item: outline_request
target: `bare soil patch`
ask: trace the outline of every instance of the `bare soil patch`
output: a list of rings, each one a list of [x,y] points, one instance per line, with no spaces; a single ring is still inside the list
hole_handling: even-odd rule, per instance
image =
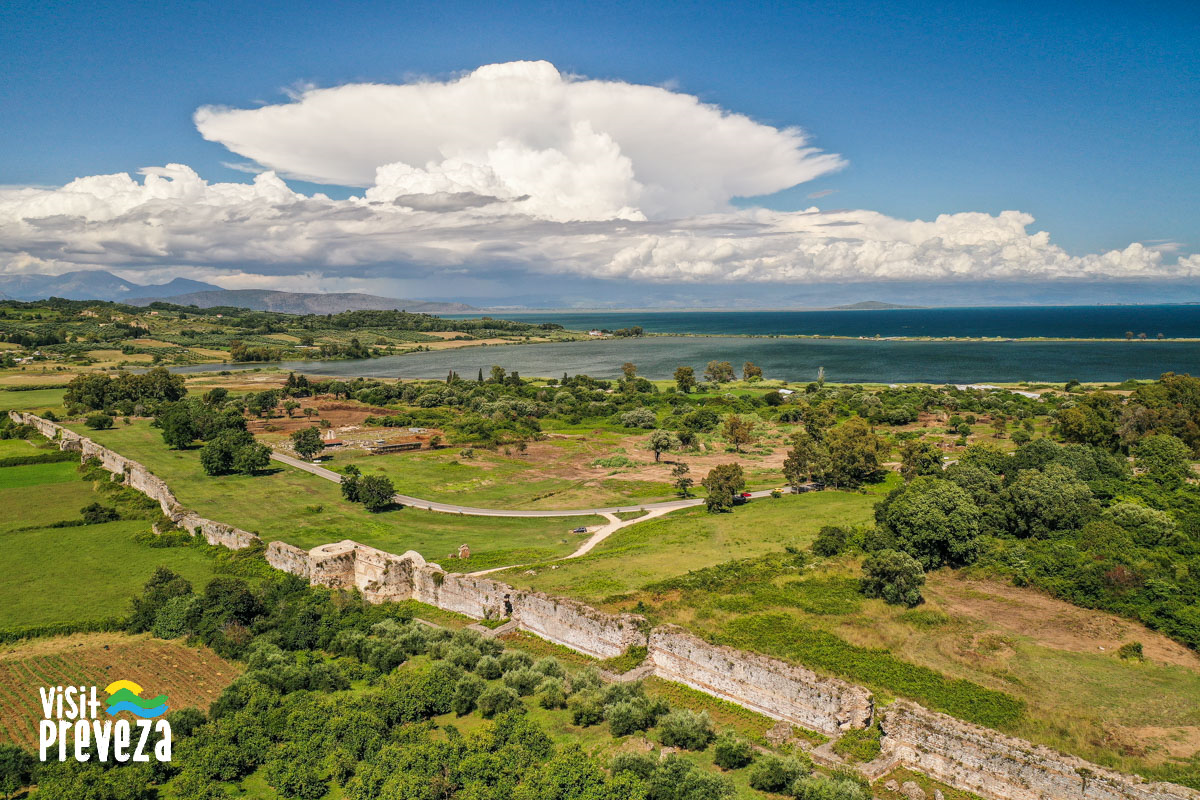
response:
[[[1033,589],[1017,587],[993,581],[972,580],[943,570],[931,575],[924,594],[950,615],[968,617],[1025,637],[1050,648],[1083,653],[1114,653],[1124,642],[1141,641],[1146,659],[1200,671],[1200,656],[1180,644],[1137,623],[1104,612],[1084,609],[1053,598]]]

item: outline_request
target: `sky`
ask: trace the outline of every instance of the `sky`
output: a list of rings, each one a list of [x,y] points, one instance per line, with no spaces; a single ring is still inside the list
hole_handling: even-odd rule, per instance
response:
[[[1200,299],[1200,5],[1193,3],[463,3],[9,3],[0,12],[0,276],[105,269],[142,284],[186,276],[231,288],[289,288],[542,305],[803,303],[806,295],[855,299],[990,297],[1099,296],[1167,296]]]

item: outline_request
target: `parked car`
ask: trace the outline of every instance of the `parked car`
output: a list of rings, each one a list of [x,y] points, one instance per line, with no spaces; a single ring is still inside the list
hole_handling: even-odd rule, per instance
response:
[[[746,498],[748,499],[752,497],[752,493],[750,492],[742,492],[740,497]]]
[[[570,532],[577,534],[583,533],[587,533],[587,527],[577,527]]]
[[[750,498],[746,496],[740,494],[733,497],[733,505],[742,505],[750,502]]]

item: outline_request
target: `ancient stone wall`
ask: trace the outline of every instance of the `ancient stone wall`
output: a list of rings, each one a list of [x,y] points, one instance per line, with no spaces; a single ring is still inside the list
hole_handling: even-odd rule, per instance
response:
[[[61,450],[81,452],[81,461],[96,458],[106,470],[118,476],[125,484],[158,502],[164,514],[189,533],[203,535],[209,543],[236,549],[247,547],[260,541],[259,537],[249,532],[199,516],[183,507],[165,482],[144,466],[68,429],[37,416],[16,411],[9,411],[10,416],[15,422],[33,425],[43,436],[58,443]]]
[[[899,699],[882,712],[883,748],[885,756],[944,783],[996,800],[1199,800],[1200,793],[1174,784],[1146,782],[1135,776],[1124,775],[1068,755],[928,710],[912,702]]]
[[[632,646],[648,646],[646,618],[630,614],[615,615],[604,613],[576,601],[551,597],[539,593],[515,592],[512,616],[520,628],[555,643],[597,658],[611,658],[622,654]]]
[[[294,574],[311,581],[311,561],[308,551],[280,541],[271,541],[264,554],[265,559],[273,568]]]
[[[865,689],[834,678],[825,678],[807,669],[756,654],[708,643],[675,626],[656,627],[650,634],[649,657],[656,675],[731,701],[769,716],[828,734],[837,734],[845,730],[863,728],[871,725],[873,706],[871,693]]]
[[[485,578],[445,572],[433,564],[415,572],[414,579],[415,586],[413,598],[421,602],[478,619],[499,619],[511,616],[513,609],[512,601],[513,589],[508,585]]]

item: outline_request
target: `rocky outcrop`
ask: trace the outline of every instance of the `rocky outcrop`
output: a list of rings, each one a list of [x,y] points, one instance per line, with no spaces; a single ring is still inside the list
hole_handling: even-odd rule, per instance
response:
[[[127,458],[71,430],[32,414],[10,411],[9,415],[15,422],[33,425],[43,436],[57,443],[61,450],[80,452],[81,462],[94,458],[108,471],[125,484],[158,502],[163,513],[177,525],[191,534],[203,536],[209,543],[233,549],[245,548],[261,541],[255,534],[205,518],[183,507],[165,482],[140,463]]]
[[[995,800],[1198,800],[1200,793],[1174,784],[1147,782],[1137,777],[1111,771],[1090,762],[934,712],[908,701],[898,700],[884,710],[881,721],[883,753],[897,762],[947,784]]]
[[[664,626],[653,629],[649,641],[649,658],[657,675],[752,709],[765,715],[829,734],[866,727],[872,723],[873,696],[868,690],[834,678],[823,677],[805,668],[756,654],[708,643],[675,626]]]

